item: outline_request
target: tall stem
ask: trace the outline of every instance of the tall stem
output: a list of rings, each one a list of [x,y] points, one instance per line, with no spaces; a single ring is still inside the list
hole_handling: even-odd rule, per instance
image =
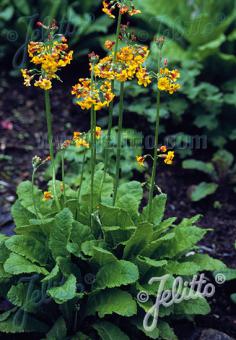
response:
[[[90,141],[91,147],[90,145],[91,151],[90,165],[91,167],[91,189],[90,204],[91,222],[91,226],[92,224],[92,220],[93,206],[94,184],[94,167],[95,169],[94,162],[94,105],[91,109],[91,120],[90,135],[91,143]]]
[[[54,154],[53,141],[52,126],[52,122],[51,109],[49,92],[48,90],[43,92],[45,93],[45,108],[47,124],[47,130],[49,147],[51,163],[52,167],[52,182],[53,192],[56,204],[58,210],[60,210],[60,204],[57,196],[56,187],[56,178],[55,165]]]
[[[157,152],[158,147],[159,133],[160,113],[160,91],[161,90],[157,89],[157,105],[156,120],[155,131],[154,150],[154,157],[152,170],[151,181],[150,189],[149,193],[148,206],[149,206],[148,211],[148,219],[149,221],[151,216],[152,210],[152,206],[154,190],[156,174],[157,166],[158,150]],[[158,72],[159,74],[161,58],[161,54],[160,52],[158,59]]]
[[[34,184],[36,169],[34,168],[32,173],[32,177],[31,181],[32,185],[32,196],[34,208],[37,219],[39,219],[39,218],[36,202],[34,192]]]
[[[65,179],[65,152],[66,151],[62,150],[61,155],[61,167],[62,175],[61,173],[62,178],[63,192],[63,197],[64,207],[66,204],[66,194]]]
[[[113,205],[115,205],[118,187],[119,185],[120,166],[121,152],[121,141],[122,133],[123,119],[123,115],[124,95],[124,82],[121,82],[120,87],[120,93],[119,112],[118,128],[117,145],[116,164],[115,184],[114,188]]]
[[[81,189],[83,181],[84,172],[85,166],[85,161],[86,151],[84,151],[83,159],[82,164],[81,175],[79,187],[77,198],[77,211],[76,215],[78,218],[78,215],[80,207],[80,199]]]
[[[107,171],[109,159],[109,149],[111,138],[112,121],[113,115],[113,101],[112,101],[109,106],[108,126],[107,137],[105,145],[105,153],[104,172],[104,177],[102,183],[104,182]],[[115,46],[113,58],[113,66],[116,62],[116,59],[118,50],[119,42],[120,29],[121,25],[122,14],[119,11],[119,14],[117,24],[116,35],[115,42]],[[114,92],[114,79],[112,82],[112,92]]]

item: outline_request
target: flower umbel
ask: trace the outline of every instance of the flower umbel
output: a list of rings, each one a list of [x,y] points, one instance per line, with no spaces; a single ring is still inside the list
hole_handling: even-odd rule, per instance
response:
[[[135,7],[132,0],[104,0],[103,3],[103,7],[102,11],[106,14],[111,18],[113,19],[115,18],[115,14],[114,16],[113,12],[117,7],[122,15],[128,13],[131,16],[142,13],[141,12],[141,11],[135,8]]]
[[[93,82],[92,87],[91,86],[91,79],[87,78],[80,78],[78,83],[73,87],[71,93],[76,96],[77,99],[76,104],[80,106],[83,110],[86,109],[90,109],[93,105],[96,112],[104,107],[108,107],[110,103],[114,98],[116,96],[112,92],[112,87],[110,81],[105,81]]]
[[[39,87],[44,90],[49,90],[52,86],[52,79],[60,79],[57,73],[61,68],[67,66],[72,61],[73,51],[68,51],[68,47],[66,38],[62,35],[58,34],[55,34],[57,29],[55,22],[53,22],[50,26],[46,26],[42,24],[40,26],[47,30],[48,36],[47,40],[43,42],[33,42],[31,41],[28,45],[28,53],[32,63],[36,65],[39,68],[30,70],[24,69],[21,70],[24,81],[24,86],[31,86],[31,82],[36,76],[37,78],[34,83],[34,86]]]
[[[179,90],[181,86],[177,82],[178,78],[180,77],[180,73],[177,69],[173,70],[172,71],[167,68],[161,68],[159,73],[158,76],[158,88],[160,91],[164,91],[170,93],[168,94],[172,94]]]

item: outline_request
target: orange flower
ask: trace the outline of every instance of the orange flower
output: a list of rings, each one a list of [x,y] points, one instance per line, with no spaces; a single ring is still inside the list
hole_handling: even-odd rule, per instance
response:
[[[97,126],[96,127],[96,139],[100,139],[102,134],[102,132],[101,127]]]
[[[115,42],[108,40],[106,40],[104,45],[106,49],[111,50],[112,50],[112,49],[115,44]]]
[[[80,137],[81,133],[79,132],[74,132],[73,135],[73,139],[76,139]]]
[[[136,160],[140,166],[144,166],[144,162],[146,157],[144,156],[136,156]]]
[[[160,151],[164,153],[165,152],[167,151],[167,147],[164,145],[160,147]]]
[[[45,191],[43,195],[44,195],[43,200],[43,201],[47,201],[53,199],[53,195],[52,195],[51,191]]]

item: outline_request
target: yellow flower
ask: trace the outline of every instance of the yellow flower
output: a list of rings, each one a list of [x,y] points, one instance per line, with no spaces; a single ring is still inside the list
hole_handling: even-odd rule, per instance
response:
[[[79,132],[74,132],[73,134],[73,138],[74,140],[80,137],[81,133]]]
[[[176,92],[181,88],[180,84],[170,84],[168,91],[170,95],[171,94],[172,94]]]
[[[169,151],[166,156],[164,160],[164,161],[167,165],[171,165],[173,163],[174,155],[175,157],[174,151]]]
[[[112,87],[110,82],[106,80],[102,82],[94,82],[91,89],[91,80],[87,78],[80,78],[78,83],[72,87],[71,93],[75,95],[78,100],[76,104],[80,106],[83,110],[92,108],[93,106],[96,111],[101,109],[104,107],[108,107],[110,103],[114,98],[116,96],[112,92]]]
[[[110,17],[110,18],[114,19],[115,17],[112,13],[111,9],[109,9],[109,4],[105,1],[103,1],[103,7],[102,11]]]
[[[172,79],[174,82],[177,81],[178,78],[180,78],[180,72],[176,69],[171,71],[170,70],[170,75]]]
[[[151,79],[146,69],[147,68],[140,67],[137,72],[136,75],[136,76],[138,80],[138,85],[144,85],[142,86],[146,87],[151,83]]]
[[[128,12],[130,16],[137,15],[135,14],[140,14],[141,12],[142,11],[135,9],[133,9]]]
[[[102,132],[101,127],[97,126],[96,127],[96,139],[100,139],[102,134]]]
[[[162,91],[168,91],[170,84],[170,82],[168,78],[167,77],[163,77],[159,79],[158,82],[158,89]]]
[[[84,147],[89,148],[90,145],[89,144],[85,139],[79,138],[75,140],[76,147]]]
[[[28,87],[31,86],[31,81],[33,78],[33,76],[30,76],[27,69],[21,69],[21,72],[24,79],[24,85]]]
[[[176,69],[171,71],[167,68],[161,68],[158,77],[159,75],[158,84],[158,88],[159,90],[169,92],[167,93],[172,94],[174,93],[181,88],[180,84],[176,83],[178,79],[180,76],[180,72]]]
[[[140,166],[144,166],[145,156],[136,156],[136,160],[137,162]]]
[[[43,200],[43,201],[47,201],[53,199],[53,195],[52,195],[51,191],[45,191],[43,195],[44,195]]]
[[[45,78],[44,79],[40,79],[37,81],[35,81],[34,86],[36,87],[40,87],[41,89],[48,90],[52,88],[52,84],[50,80]]]
[[[24,80],[24,86],[30,86],[31,79],[36,78],[34,86],[39,87],[44,90],[49,90],[52,86],[51,80],[57,78],[55,79],[60,79],[57,73],[60,68],[64,67],[70,63],[73,55],[73,51],[68,51],[68,46],[66,43],[67,39],[63,36],[55,34],[57,27],[53,24],[46,26],[41,23],[40,22],[40,26],[47,30],[46,36],[49,38],[44,42],[29,42],[28,47],[28,53],[32,63],[38,66],[37,70],[36,68],[32,69],[29,71],[23,70],[22,73]]]

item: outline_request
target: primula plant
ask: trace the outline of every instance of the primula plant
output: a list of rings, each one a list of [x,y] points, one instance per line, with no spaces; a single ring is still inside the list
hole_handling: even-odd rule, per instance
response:
[[[173,164],[174,152],[158,142],[161,98],[162,91],[171,95],[180,89],[178,70],[169,70],[162,54],[164,37],[157,38],[156,72],[150,72],[145,65],[149,52],[148,47],[140,45],[134,35],[126,33],[125,16],[134,15],[140,13],[131,0],[103,2],[103,11],[112,19],[117,18],[116,41],[106,41],[105,45],[109,52],[104,59],[92,52],[89,56],[90,78],[80,78],[72,88],[72,93],[81,109],[90,110],[91,127],[89,132],[75,131],[72,137],[64,142],[58,152],[61,162],[61,180],[56,179],[50,103],[50,93],[54,79],[60,79],[57,72],[71,61],[73,51],[68,51],[65,37],[56,34],[56,22],[48,26],[40,24],[47,37],[46,41],[29,43],[29,54],[32,63],[36,65],[34,69],[22,70],[26,87],[33,84],[44,91],[46,119],[50,155],[45,160],[36,155],[32,160],[33,169],[31,181],[22,182],[17,189],[18,199],[12,207],[12,213],[16,226],[14,235],[9,237],[1,234],[0,279],[2,299],[7,303],[8,309],[0,315],[0,331],[8,333],[35,332],[41,333],[43,339],[132,339],[145,338],[176,339],[173,329],[175,317],[186,317],[190,319],[197,314],[207,314],[210,309],[206,299],[199,294],[192,303],[191,299],[162,309],[155,329],[145,328],[143,322],[146,314],[155,303],[158,284],[148,285],[150,278],[170,275],[167,284],[170,288],[174,279],[178,274],[188,281],[194,275],[204,271],[222,270],[224,264],[202,253],[197,244],[208,231],[197,226],[200,215],[177,222],[175,217],[164,219],[167,196],[159,192],[156,181],[158,160],[169,166]],[[123,104],[126,93],[126,84],[135,77],[139,85],[146,87],[154,81],[157,101],[156,108],[155,141],[152,154],[147,155],[137,154],[137,163],[142,167],[148,157],[152,163],[152,171],[149,183],[141,183],[137,181],[123,181],[120,175],[123,124],[125,108]],[[72,146],[80,150],[83,160],[79,184],[69,185],[65,183],[65,151]],[[113,120],[113,103],[119,100],[119,110],[117,140],[115,152],[116,159],[115,174],[110,169],[109,157]],[[97,143],[103,134],[97,123],[97,115],[106,108],[108,112],[108,125],[103,162],[97,160]],[[44,165],[51,161],[52,179],[44,192],[34,184],[38,168]],[[144,290],[150,299],[142,301],[140,294]],[[115,98],[114,89],[117,82],[121,90]],[[119,40],[124,40],[127,46],[119,47]],[[189,294],[194,293],[188,288]]]

